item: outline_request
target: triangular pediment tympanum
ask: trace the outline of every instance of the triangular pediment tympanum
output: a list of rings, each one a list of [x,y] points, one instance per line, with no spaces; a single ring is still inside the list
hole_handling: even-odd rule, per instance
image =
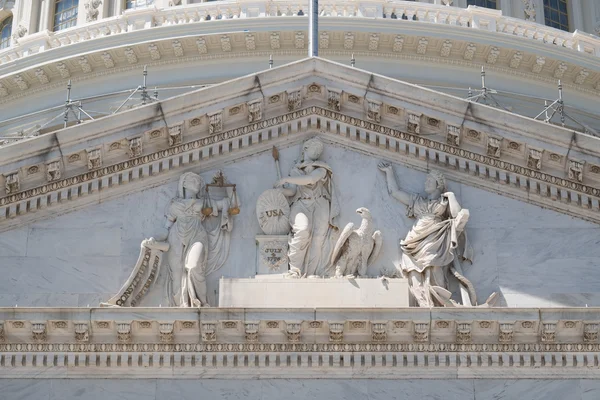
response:
[[[190,170],[208,170],[266,151],[272,147],[297,143],[316,134],[325,141],[419,170],[438,169],[452,180],[595,222],[600,222],[599,198],[600,194],[600,144],[598,139],[420,87],[315,58],[305,60],[228,82],[5,147],[0,149],[2,184],[0,191],[0,230],[5,231],[20,225],[176,180],[181,173]]]

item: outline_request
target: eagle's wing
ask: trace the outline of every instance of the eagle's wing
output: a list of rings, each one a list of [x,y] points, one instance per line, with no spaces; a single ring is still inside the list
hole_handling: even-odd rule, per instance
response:
[[[348,223],[345,227],[340,236],[336,244],[332,253],[331,260],[331,264],[335,264],[340,256],[341,250],[343,246],[351,234],[353,233],[354,225],[353,223]]]
[[[367,264],[369,266],[375,261],[379,254],[381,250],[382,246],[382,241],[381,232],[378,230],[373,233],[372,238],[374,241],[374,246],[368,259]]]

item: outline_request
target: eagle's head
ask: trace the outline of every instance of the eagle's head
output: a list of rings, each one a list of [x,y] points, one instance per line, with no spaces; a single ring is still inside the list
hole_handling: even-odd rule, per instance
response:
[[[362,207],[356,210],[356,213],[362,216],[363,219],[366,219],[371,220],[372,218],[370,211],[366,208]]]

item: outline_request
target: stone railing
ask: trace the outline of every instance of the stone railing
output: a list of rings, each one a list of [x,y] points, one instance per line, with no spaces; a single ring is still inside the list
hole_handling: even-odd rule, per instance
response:
[[[308,2],[300,0],[236,0],[200,3],[159,9],[152,7],[126,11],[120,16],[108,18],[58,32],[42,31],[19,39],[18,43],[0,52],[0,64],[6,63],[43,51],[106,36],[164,26],[230,19],[307,16],[308,12]],[[466,9],[406,1],[348,1],[320,0],[320,13],[322,17],[367,18],[396,19],[400,22],[404,20],[456,26],[493,32],[499,32],[595,55],[600,57],[600,38],[590,34],[578,32],[571,33],[520,19],[502,16],[501,11],[470,6]]]

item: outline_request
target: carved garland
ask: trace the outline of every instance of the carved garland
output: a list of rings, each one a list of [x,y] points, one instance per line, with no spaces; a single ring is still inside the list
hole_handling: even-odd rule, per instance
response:
[[[439,142],[417,135],[409,133],[319,107],[314,106],[307,108],[287,113],[282,115],[216,134],[146,155],[141,156],[93,171],[60,180],[0,198],[0,206],[4,206],[22,201],[38,195],[44,194],[95,179],[110,175],[123,170],[157,161],[180,153],[210,145],[226,140],[234,138],[310,115],[318,115],[360,128],[436,150],[484,164],[501,170],[526,176],[543,182],[591,196],[600,197],[600,189],[562,178],[529,168],[521,166]]]

